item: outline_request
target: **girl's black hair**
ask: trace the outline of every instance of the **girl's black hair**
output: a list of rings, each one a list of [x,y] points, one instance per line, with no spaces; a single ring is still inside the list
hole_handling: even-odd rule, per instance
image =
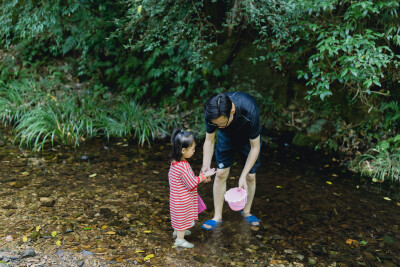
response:
[[[207,100],[204,107],[204,117],[207,122],[211,122],[212,120],[216,119],[221,116],[225,116],[228,117],[230,116],[230,112],[232,108],[232,102],[229,97],[225,94],[221,93]]]
[[[173,160],[180,161],[182,158],[182,149],[190,147],[193,143],[194,142],[196,142],[195,136],[191,132],[183,130],[184,129],[179,128],[175,128],[172,133],[171,138],[172,148],[171,155],[170,155]]]

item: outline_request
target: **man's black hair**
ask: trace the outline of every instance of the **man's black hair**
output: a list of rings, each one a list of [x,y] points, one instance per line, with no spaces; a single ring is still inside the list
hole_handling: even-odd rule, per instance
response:
[[[232,102],[229,97],[225,94],[221,93],[215,96],[214,96],[207,100],[204,107],[204,117],[207,122],[211,122],[212,120],[216,119],[221,116],[225,116],[229,118],[231,109],[232,109]]]
[[[175,128],[171,136],[171,140],[172,146],[171,155],[170,155],[172,159],[177,161],[181,161],[182,157],[182,149],[190,147],[196,140],[195,137],[192,132],[183,130],[184,129],[179,128]]]

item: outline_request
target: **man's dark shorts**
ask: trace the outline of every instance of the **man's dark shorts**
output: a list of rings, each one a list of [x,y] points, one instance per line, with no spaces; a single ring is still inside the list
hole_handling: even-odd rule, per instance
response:
[[[221,131],[218,132],[216,149],[216,153],[217,167],[220,169],[228,168],[232,165],[234,158],[234,154],[239,153],[244,165],[246,161],[251,148],[250,146],[250,142],[248,141],[242,144],[234,141],[228,136]],[[252,174],[256,173],[257,169],[260,165],[260,158],[261,150],[257,159],[257,160],[251,169],[249,173]],[[262,142],[260,137],[260,149]]]

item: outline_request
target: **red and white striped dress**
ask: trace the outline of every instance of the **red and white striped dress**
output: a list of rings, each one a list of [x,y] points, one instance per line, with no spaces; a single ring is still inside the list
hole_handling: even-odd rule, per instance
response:
[[[201,177],[196,177],[190,165],[187,161],[178,161],[172,163],[168,175],[170,187],[170,203],[171,223],[173,228],[178,231],[186,230],[190,228],[194,225],[194,221],[198,219],[198,210],[197,187],[201,180]]]

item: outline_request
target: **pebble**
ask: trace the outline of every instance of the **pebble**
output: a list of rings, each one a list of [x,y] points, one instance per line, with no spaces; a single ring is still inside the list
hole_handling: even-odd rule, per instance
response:
[[[293,254],[294,251],[290,249],[286,249],[285,248],[284,253],[289,254]]]
[[[77,267],[82,267],[84,265],[84,261],[82,260],[80,261],[79,261],[77,265],[79,266]]]
[[[95,254],[89,251],[84,250],[80,253],[86,256],[94,255]]]
[[[49,207],[53,207],[55,203],[56,202],[52,199],[47,197],[40,197],[39,200],[41,202],[41,206]]]
[[[309,258],[308,262],[310,266],[311,265],[315,265],[316,264],[316,260],[313,258]]]
[[[34,250],[32,249],[27,249],[27,251],[26,249],[21,257],[21,259],[24,258],[32,257],[36,256],[36,254]]]
[[[63,250],[59,250],[55,253],[60,257],[62,257],[65,253],[65,251]]]
[[[5,239],[5,241],[9,242],[13,241],[13,237],[11,235],[7,235]]]
[[[295,255],[295,256],[298,260],[303,261],[304,259],[304,255],[298,254]]]

